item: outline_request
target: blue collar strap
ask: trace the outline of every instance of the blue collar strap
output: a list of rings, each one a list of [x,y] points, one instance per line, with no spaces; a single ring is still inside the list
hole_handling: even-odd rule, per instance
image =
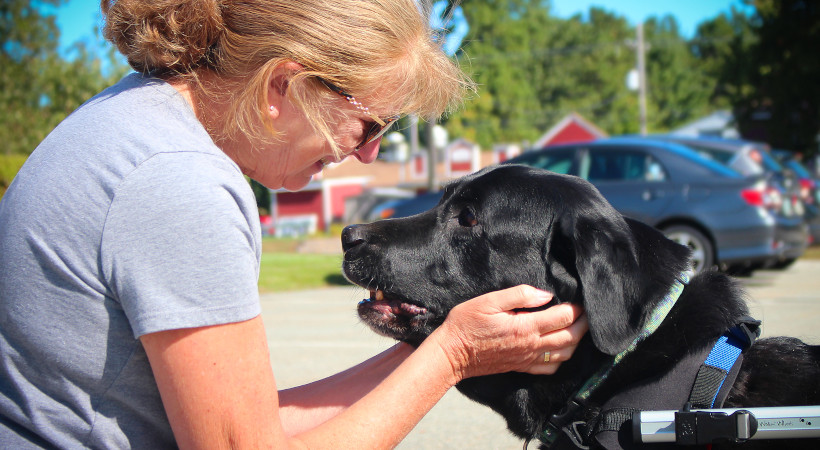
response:
[[[745,316],[739,323],[721,336],[698,371],[689,400],[692,409],[708,409],[722,406],[725,395],[718,397],[733,368],[740,361],[740,357],[743,351],[751,346],[760,333],[760,322]],[[730,385],[735,380],[733,376]]]

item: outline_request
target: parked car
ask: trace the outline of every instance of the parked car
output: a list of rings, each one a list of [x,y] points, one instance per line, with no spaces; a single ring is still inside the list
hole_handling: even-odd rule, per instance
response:
[[[380,210],[380,219],[405,217],[417,214],[428,210],[434,207],[439,201],[443,195],[443,191],[434,191],[420,194],[412,198],[391,203]]]
[[[800,188],[797,177],[793,171],[783,166],[772,153],[769,145],[761,142],[736,139],[729,139],[710,137],[684,137],[672,135],[658,135],[651,138],[674,142],[687,146],[707,157],[715,160],[735,170],[745,176],[755,177],[761,175],[767,176],[773,190],[777,190],[780,194],[780,203],[782,210],[782,214],[789,216],[796,215],[801,217],[804,213],[804,205],[800,195]]]
[[[807,229],[801,218],[781,215],[779,204],[764,175],[747,177],[684,146],[669,142],[639,138],[613,138],[586,143],[550,147],[527,153],[508,161],[579,176],[592,182],[614,207],[626,216],[640,220],[663,231],[670,238],[693,249],[695,269],[699,271],[714,265],[736,272],[779,263],[800,256],[807,246]]]
[[[766,190],[773,208],[778,209],[781,216],[800,218],[808,224],[809,220],[806,216],[806,206],[801,196],[801,188],[795,173],[781,164],[774,156],[769,145],[765,143],[739,139],[728,139],[713,137],[684,137],[672,135],[659,135],[652,138],[675,142],[691,148],[705,156],[722,163],[748,177],[765,176],[768,186]],[[786,250],[779,260],[766,262],[763,266],[771,268],[784,268],[789,266],[804,252],[796,247],[791,250]],[[790,233],[787,228],[783,233]]]
[[[787,169],[791,170],[796,176],[798,180],[799,190],[799,195],[805,207],[805,219],[808,224],[810,232],[812,245],[820,245],[820,180],[812,176],[812,172],[800,161],[795,157],[794,153],[783,150],[773,150],[772,155]]]
[[[380,209],[385,208],[387,203],[392,203],[414,197],[414,193],[412,190],[389,187],[375,187],[366,189],[359,195],[347,197],[345,200],[345,211],[342,221],[346,223],[351,223],[375,220],[379,218]]]

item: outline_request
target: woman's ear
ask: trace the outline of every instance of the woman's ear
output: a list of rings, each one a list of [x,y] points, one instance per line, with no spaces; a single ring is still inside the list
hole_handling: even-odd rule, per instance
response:
[[[305,69],[302,65],[292,61],[287,61],[276,66],[271,73],[268,79],[268,96],[269,112],[274,119],[278,117],[282,109],[282,103],[285,99],[288,87],[292,76]]]

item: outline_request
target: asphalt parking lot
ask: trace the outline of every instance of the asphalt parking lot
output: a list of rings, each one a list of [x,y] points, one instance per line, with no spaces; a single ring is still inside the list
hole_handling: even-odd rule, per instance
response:
[[[345,369],[366,359],[393,344],[391,340],[376,335],[358,321],[354,307],[365,294],[361,288],[344,287],[327,289],[263,295],[261,300],[274,371],[279,388],[291,387],[319,379]],[[788,335],[795,336],[814,344],[820,344],[820,261],[801,260],[785,271],[757,271],[753,277],[740,279],[748,290],[752,314],[763,322],[763,336]],[[502,419],[488,408],[473,403],[452,389],[397,448],[404,449],[520,449],[523,443],[509,434]]]

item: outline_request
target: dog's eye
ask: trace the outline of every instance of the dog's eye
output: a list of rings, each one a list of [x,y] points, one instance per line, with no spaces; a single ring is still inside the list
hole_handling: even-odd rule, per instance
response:
[[[459,213],[458,217],[458,221],[459,225],[466,227],[472,227],[478,224],[478,221],[473,210],[469,208],[465,208]]]

